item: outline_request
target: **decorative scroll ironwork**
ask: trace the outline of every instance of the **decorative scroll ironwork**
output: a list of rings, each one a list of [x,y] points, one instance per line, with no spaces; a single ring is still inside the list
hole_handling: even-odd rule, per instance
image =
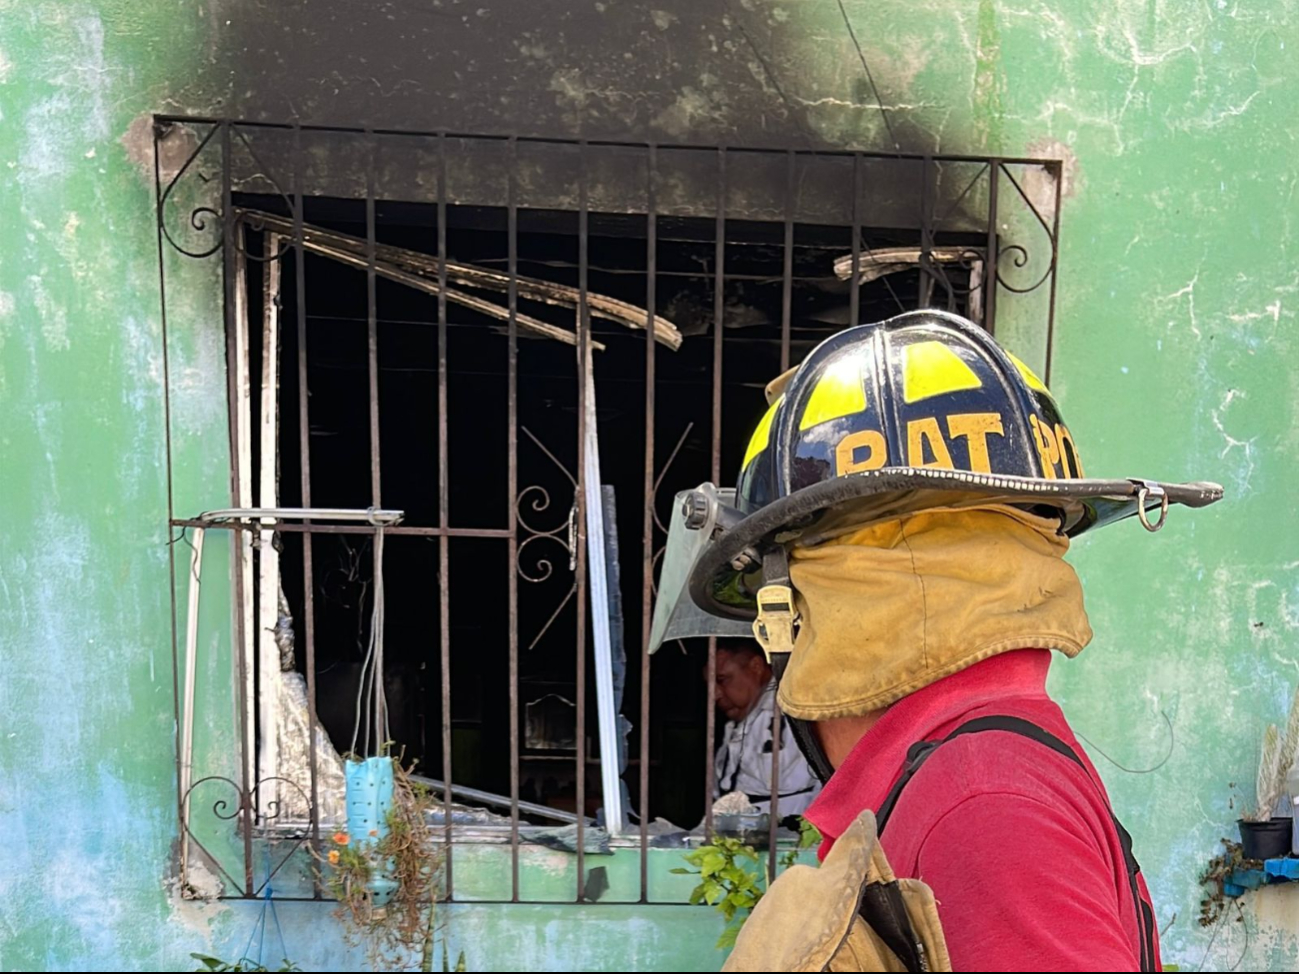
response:
[[[223,246],[222,211],[209,205],[201,204],[190,210],[187,221],[192,229],[202,235],[216,231],[216,240],[209,246],[199,249],[191,249],[180,243],[172,233],[167,220],[167,205],[182,179],[191,169],[198,158],[221,130],[221,124],[210,124],[206,133],[168,181],[160,193],[157,204],[157,225],[162,236],[173,249],[185,256],[200,259],[215,255]],[[157,143],[173,131],[173,122],[160,122],[155,125],[155,157],[158,156]],[[211,182],[207,177],[203,177],[203,183]]]
[[[1058,257],[1057,223],[1061,191],[1062,168],[1058,162],[1044,161],[1040,164],[1054,182],[1051,212],[1045,215],[1013,170],[1029,165],[1021,162],[1015,166],[1003,160],[990,160],[978,164],[977,170],[946,206],[942,214],[926,215],[921,222],[922,247],[919,268],[931,287],[936,286],[946,293],[948,310],[955,310],[955,298],[965,298],[987,289],[988,280],[995,280],[996,285],[1014,294],[1025,295],[1037,291],[1054,278]],[[966,246],[953,263],[971,276],[977,264],[985,264],[984,274],[964,288],[945,272],[943,264],[928,256],[940,248],[934,228],[946,225],[962,206],[980,196],[989,212],[989,238],[997,241],[995,248]],[[1011,218],[991,184],[1004,177],[1012,186],[1031,224],[1041,229],[1047,253],[1043,268],[1032,281],[1014,281],[1006,272],[1007,265],[1018,270],[1040,262],[1030,244],[1020,239],[1000,241],[1001,231]]]
[[[520,577],[529,582],[540,583],[547,581],[553,573],[553,564],[544,554],[536,556],[533,568],[535,575],[530,573],[525,562],[525,553],[528,547],[537,542],[551,541],[559,544],[569,557],[569,571],[574,570],[575,540],[576,530],[575,507],[570,507],[568,518],[548,530],[534,525],[523,514],[525,506],[534,512],[546,512],[551,506],[550,493],[541,485],[530,485],[521,491],[516,501],[518,521],[528,536],[520,542],[517,553],[517,571]]]
[[[183,219],[196,234],[216,236],[212,242],[201,247],[185,244],[178,239],[168,218],[169,204],[184,177],[195,170],[203,187],[210,193],[212,185],[219,188],[222,183],[196,171],[196,162],[214,141],[219,141],[224,158],[217,163],[217,170],[227,177],[231,168],[249,168],[271,185],[290,216],[297,217],[294,199],[285,189],[271,167],[267,166],[242,127],[235,122],[208,123],[206,131],[161,190],[157,205],[157,224],[163,239],[176,251],[187,258],[202,259],[215,255],[224,248],[224,217],[220,206],[207,202],[195,205]],[[248,260],[259,263],[278,261],[294,248],[291,241],[281,237],[280,247],[274,254],[266,255],[247,248],[246,235],[236,233],[236,245]],[[255,215],[240,214],[231,219],[251,230],[260,232],[265,228]],[[174,132],[174,122],[160,122],[155,125],[155,144]],[[236,151],[246,155],[251,167],[240,166]]]
[[[216,873],[220,881],[234,891],[235,897],[252,898],[260,896],[272,880],[309,840],[309,835],[300,833],[285,833],[278,837],[277,845],[287,844],[288,849],[274,857],[267,851],[265,873],[260,883],[255,883],[253,866],[246,854],[242,863],[243,878],[238,878],[202,840],[193,828],[195,796],[199,790],[211,785],[225,786],[233,795],[213,799],[209,812],[219,822],[234,823],[238,832],[246,836],[245,846],[254,827],[262,831],[275,829],[284,803],[279,799],[261,800],[261,792],[268,788],[292,788],[307,808],[311,807],[310,797],[300,785],[288,778],[277,776],[258,781],[246,792],[235,780],[223,775],[209,775],[194,781],[181,798],[182,822],[184,841],[200,851],[207,863]],[[181,876],[188,895],[202,895],[189,884],[188,876]]]
[[[515,500],[517,520],[525,536],[518,546],[516,558],[516,569],[520,577],[533,584],[548,581],[554,570],[552,562],[543,554],[534,556],[531,573],[525,565],[525,551],[535,543],[548,541],[558,544],[568,556],[570,573],[575,570],[576,546],[577,542],[576,503],[577,480],[562,462],[526,427],[520,427],[525,434],[565,477],[573,487],[574,498],[566,518],[548,529],[530,522],[524,512],[526,508],[535,514],[545,513],[551,506],[550,490],[539,484],[528,485],[522,489]]]
[[[284,189],[271,167],[267,166],[257,152],[241,127],[233,125],[233,132],[255,166],[258,176],[269,182],[283,203],[289,215],[295,218],[299,215],[294,200]],[[285,237],[280,238],[280,248],[273,254],[260,254],[246,247],[246,234],[237,234],[236,239],[248,260],[263,263],[278,261],[294,248],[292,241]],[[260,218],[256,214],[240,213],[239,222],[253,231],[261,232],[264,228]]]
[[[1042,229],[1049,247],[1049,254],[1045,268],[1037,279],[1025,286],[1018,285],[1008,280],[1001,270],[1004,265],[1003,257],[1008,257],[1015,268],[1027,267],[1032,261],[1031,252],[1022,243],[1009,243],[1002,247],[999,253],[997,281],[1000,286],[1016,294],[1028,294],[1040,288],[1050,280],[1056,272],[1058,253],[1057,234],[1052,224],[1048,223],[1012,171],[1003,164],[999,168],[1014,188],[1035,221]],[[1058,220],[1058,213],[1061,175],[1056,174],[1055,220]]]
[[[535,516],[551,509],[551,492],[539,483],[522,488],[515,500],[517,522],[524,536],[517,546],[514,570],[527,582],[538,584],[548,581],[555,571],[551,558],[544,552],[529,552],[533,545],[548,542],[558,545],[568,559],[568,572],[575,573],[579,533],[578,529],[576,495],[579,483],[572,473],[537,436],[525,426],[520,426],[522,431],[565,477],[574,490],[567,517],[547,529],[530,521],[524,511],[528,508]],[[560,602],[530,642],[528,649],[535,648],[576,594],[576,578]]]

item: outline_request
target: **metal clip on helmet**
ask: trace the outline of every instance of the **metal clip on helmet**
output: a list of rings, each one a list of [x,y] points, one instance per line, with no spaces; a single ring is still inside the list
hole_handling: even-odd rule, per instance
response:
[[[959,316],[937,311],[912,311],[882,322],[846,329],[823,342],[800,365],[768,386],[769,408],[751,437],[734,492],[707,484],[678,496],[680,508],[671,524],[651,635],[651,650],[670,638],[753,634],[770,655],[791,652],[796,621],[785,558],[789,544],[814,545],[828,526],[849,514],[857,526],[939,506],[1002,503],[1052,513],[1070,536],[1135,515],[1150,532],[1162,528],[1172,503],[1201,508],[1222,498],[1222,486],[1205,482],[1176,485],[1141,479],[1086,479],[1074,440],[1046,386],[1026,365],[1002,349],[987,332]]]

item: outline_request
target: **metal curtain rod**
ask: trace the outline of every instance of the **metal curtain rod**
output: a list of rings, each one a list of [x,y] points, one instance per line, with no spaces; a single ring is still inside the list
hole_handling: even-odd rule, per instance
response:
[[[329,508],[292,508],[275,507],[271,508],[240,508],[220,509],[201,513],[196,520],[213,524],[235,521],[271,520],[300,520],[355,521],[368,523],[377,526],[390,526],[398,524],[405,516],[405,511],[372,508],[364,509]]]

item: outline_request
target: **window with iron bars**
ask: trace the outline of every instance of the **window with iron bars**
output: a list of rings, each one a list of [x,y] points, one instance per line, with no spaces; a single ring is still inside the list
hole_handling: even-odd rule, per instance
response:
[[[156,120],[160,259],[164,296],[170,466],[228,455],[229,510],[171,510],[176,546],[178,767],[182,881],[197,893],[260,896],[271,879],[302,896],[322,894],[307,868],[291,883],[285,872],[343,820],[342,755],[388,743],[444,800],[434,828],[446,843],[448,897],[530,899],[519,863],[570,825],[575,900],[590,899],[584,859],[593,847],[631,850],[641,865],[624,898],[655,901],[648,858],[665,833],[712,831],[715,643],[645,652],[666,515],[678,489],[733,479],[750,432],[765,408],[762,387],[836,330],[919,306],[953,309],[993,329],[1002,317],[1039,345],[1050,371],[1061,167],[1047,160],[620,144],[424,133],[383,133],[164,117]],[[186,376],[174,374],[177,308],[189,309],[204,291],[221,300],[229,444],[178,441]],[[200,620],[205,575],[228,570],[232,680],[216,679]],[[487,845],[509,850],[508,879],[493,893],[474,887],[474,857]],[[360,692],[378,644],[386,715]],[[214,530],[233,538],[228,569],[202,554]],[[780,814],[776,795],[765,827],[774,869]],[[229,706],[234,721],[224,737],[201,715]]]

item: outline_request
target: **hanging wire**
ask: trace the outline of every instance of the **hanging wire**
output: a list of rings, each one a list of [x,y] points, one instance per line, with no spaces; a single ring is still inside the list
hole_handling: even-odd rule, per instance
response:
[[[777,92],[792,120],[796,123],[812,155],[817,153],[820,141],[802,113],[797,111],[780,82],[769,59],[757,45],[742,19],[731,7],[730,0],[724,0],[728,15],[738,29],[744,41],[759,63],[767,80]],[[864,246],[860,247],[865,257],[873,263],[879,263],[869,237],[861,228],[857,227],[854,232]],[[879,278],[902,313],[909,310],[886,275]],[[894,151],[900,153],[900,146],[894,138],[891,122],[876,89],[876,100],[890,137],[894,142]],[[869,78],[870,73],[859,44],[857,47]],[[853,269],[855,277],[860,275],[860,264]],[[847,14],[840,2],[840,7],[847,24]],[[854,280],[852,287],[860,287],[860,280]],[[853,28],[848,24],[850,35]],[[870,81],[874,89],[873,76]],[[854,33],[853,40],[856,45],[856,37]]]
[[[884,105],[862,47],[853,28],[845,6],[843,0],[838,0],[838,7],[845,26],[858,55],[862,68],[874,95],[878,109],[883,121],[890,140],[896,152],[901,152],[901,147],[895,135],[889,115]]]
[[[1166,752],[1158,762],[1148,768],[1136,768],[1130,767],[1118,761],[1084,735],[1075,731],[1075,736],[1086,744],[1103,758],[1121,771],[1131,774],[1150,774],[1156,772],[1166,764],[1171,757],[1176,743],[1176,735],[1171,717],[1164,710],[1159,713],[1167,725],[1168,733],[1168,742]]]
[[[896,136],[889,113],[884,104],[863,48],[853,27],[843,0],[836,0],[845,27],[858,56],[864,74],[874,96],[878,110],[896,154],[901,159],[901,146]],[[952,283],[941,263],[935,263],[922,259],[920,267],[921,276],[928,273],[941,279],[941,284],[950,296],[954,293]],[[919,222],[922,241],[922,256],[925,252],[924,240],[927,235],[932,246],[933,228],[925,230],[929,223],[923,203]],[[885,282],[896,301],[901,305],[900,300],[885,277]],[[859,267],[853,267],[854,274],[859,274]],[[996,179],[996,173],[990,170],[991,178]]]
[[[354,728],[351,743],[351,753],[360,756],[377,756],[378,752],[391,739],[388,708],[383,678],[384,631],[384,579],[383,564],[385,532],[381,525],[376,525],[374,545],[374,561],[375,565],[371,625],[368,645],[357,687]]]
[[[271,881],[273,874],[269,846],[265,850],[267,878],[262,899],[262,910],[257,921],[254,925],[242,956],[242,960],[255,961],[258,968],[266,968],[265,956],[267,915],[271,917],[280,946],[280,957],[276,962],[283,963],[288,957],[288,951],[281,924],[273,896],[273,889]],[[252,957],[253,940],[257,940],[257,958]]]
[[[1248,923],[1241,903],[1238,899],[1231,904],[1237,910],[1236,921],[1244,927],[1244,944],[1240,955],[1232,965],[1226,969],[1233,972],[1239,968],[1249,950],[1251,939]],[[1230,907],[1222,911],[1214,925],[1213,932],[1200,963],[1196,969],[1203,972],[1218,936],[1224,927]]]
[[[173,546],[179,543],[184,543],[190,550],[192,555],[197,554],[197,550],[194,544],[188,536],[189,526],[181,525],[179,535],[172,534],[168,544]],[[193,581],[198,582],[200,578],[198,566],[193,564],[194,559],[190,558],[191,566],[190,574]]]

